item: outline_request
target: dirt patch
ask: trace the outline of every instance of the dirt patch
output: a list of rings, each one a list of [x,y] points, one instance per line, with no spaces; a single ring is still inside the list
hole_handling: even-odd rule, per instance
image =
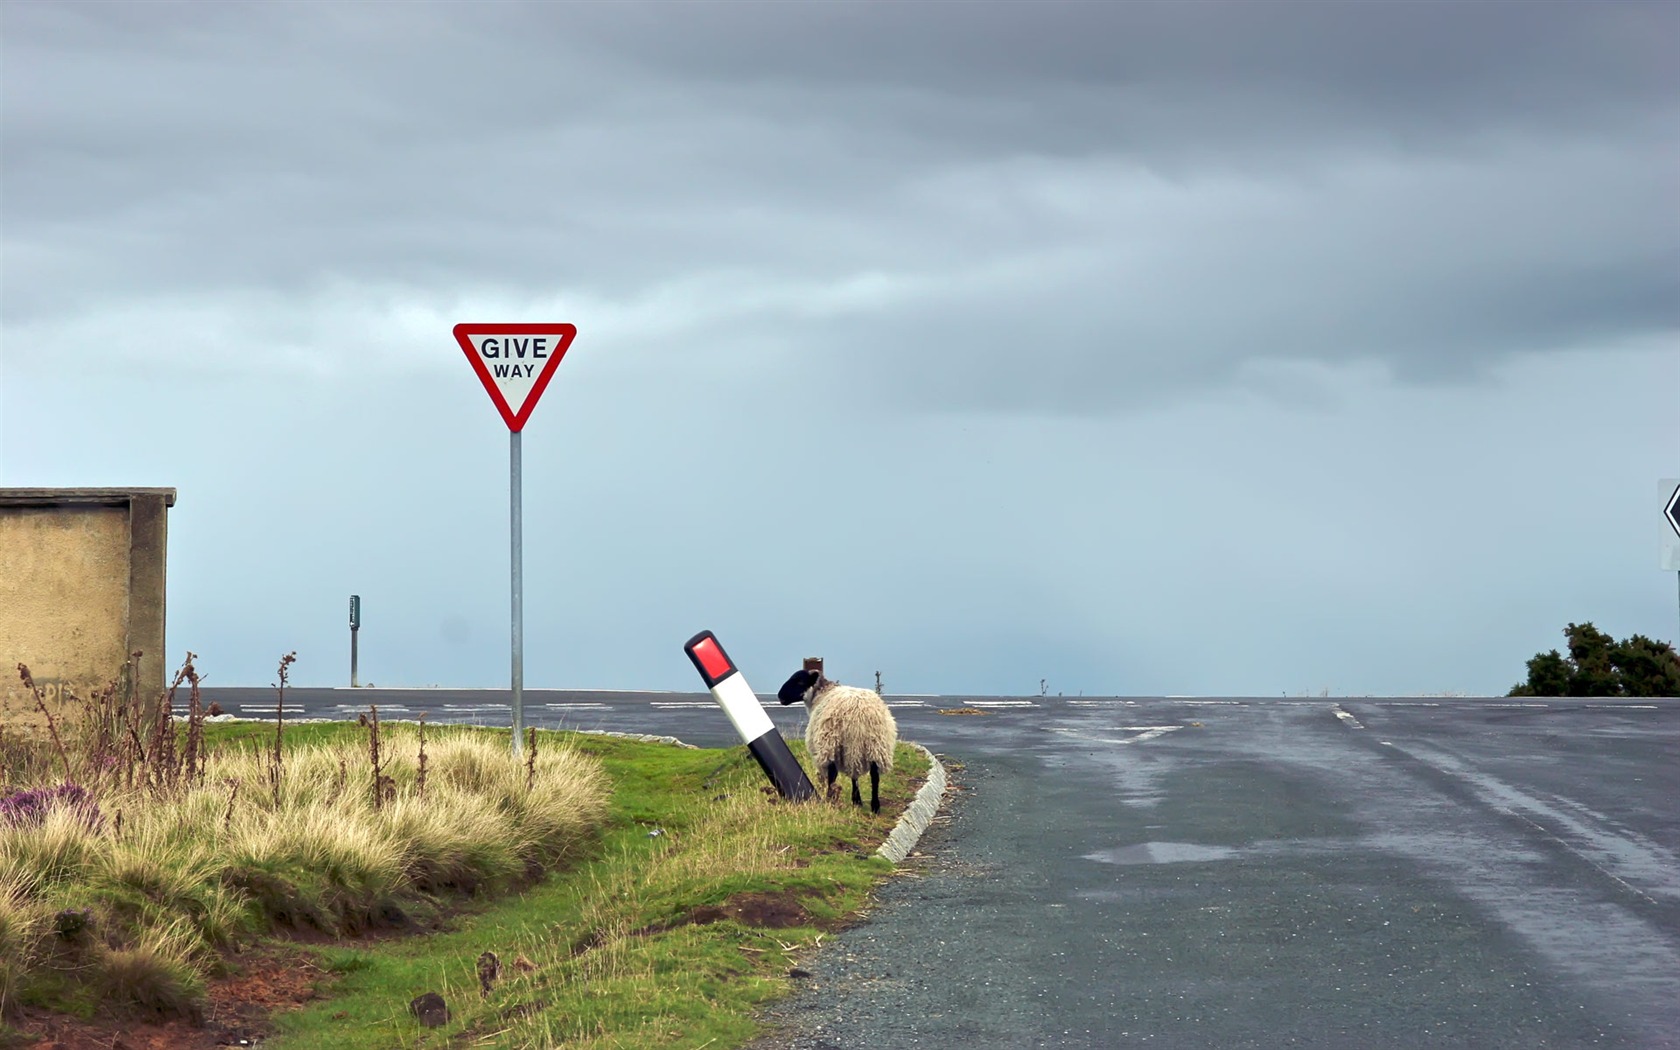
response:
[[[815,921],[800,899],[792,894],[749,893],[737,895],[719,906],[703,906],[690,913],[689,923],[704,924],[731,918],[749,926],[778,929],[810,925]]]
[[[708,905],[695,908],[671,922],[651,925],[632,932],[632,936],[647,936],[689,925],[704,925],[733,919],[746,926],[775,929],[811,926],[822,927],[829,925],[825,920],[818,920],[808,911],[799,896],[791,890],[778,893],[744,893],[732,897],[720,905]]]
[[[34,1041],[23,1044],[30,1050],[214,1050],[222,1047],[253,1046],[273,1029],[269,1018],[275,1013],[297,1008],[317,998],[316,986],[330,977],[306,953],[283,946],[264,946],[231,959],[238,973],[208,982],[204,1024],[198,1026],[184,1020],[152,1023],[130,1019],[102,1018],[90,1021],[28,1008],[18,1028]]]

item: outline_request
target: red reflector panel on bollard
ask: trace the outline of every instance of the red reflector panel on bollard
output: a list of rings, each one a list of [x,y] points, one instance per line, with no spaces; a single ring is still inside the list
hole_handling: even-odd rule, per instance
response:
[[[763,707],[711,632],[703,631],[686,642],[685,651],[707,685],[714,699],[724,711],[753,756],[782,797],[797,800],[815,797],[814,787],[765,712]]]
[[[692,644],[690,655],[710,686],[725,677],[735,669],[713,635],[708,633]]]

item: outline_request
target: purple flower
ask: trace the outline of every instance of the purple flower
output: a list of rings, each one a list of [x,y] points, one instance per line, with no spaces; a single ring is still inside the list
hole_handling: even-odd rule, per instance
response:
[[[56,808],[73,808],[90,829],[101,830],[105,823],[96,801],[83,786],[67,782],[56,786],[15,792],[0,798],[0,821],[11,827],[33,827],[41,825],[49,812]]]

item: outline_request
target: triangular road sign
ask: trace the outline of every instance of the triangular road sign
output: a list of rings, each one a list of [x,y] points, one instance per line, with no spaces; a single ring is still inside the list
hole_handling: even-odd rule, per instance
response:
[[[477,324],[461,323],[453,327],[455,337],[511,431],[521,431],[576,334],[575,326],[568,323],[506,324]]]

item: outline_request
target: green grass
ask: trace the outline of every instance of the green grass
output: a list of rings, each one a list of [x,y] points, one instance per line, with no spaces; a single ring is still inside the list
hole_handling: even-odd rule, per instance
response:
[[[447,931],[420,937],[317,948],[322,966],[337,976],[320,1004],[282,1017],[271,1050],[478,1045],[514,1047],[729,1047],[753,1036],[755,1009],[787,991],[794,957],[867,909],[871,888],[892,869],[872,854],[927,771],[921,753],[901,745],[896,770],[883,781],[883,814],[850,805],[786,804],[765,794],[765,778],[744,750],[691,750],[603,737],[573,736],[570,745],[602,761],[614,788],[606,833],[591,860],[516,895],[455,917]],[[427,991],[442,994],[453,1013],[450,1024],[426,1030],[407,1011],[408,1002]],[[504,973],[487,997],[480,994],[476,962],[486,950],[499,955]],[[784,909],[780,915],[741,915],[738,905],[757,901]]]
[[[382,727],[383,788],[376,796],[365,729],[352,725],[294,727],[288,737],[280,783],[268,776],[273,726],[212,727],[213,755],[202,783],[155,784],[111,775],[88,785],[98,809],[49,808],[41,819],[0,819],[0,1016],[24,1003],[84,1015],[91,1000],[140,1016],[194,1018],[203,1006],[204,982],[223,966],[223,950],[275,930],[296,929],[334,935],[410,925],[467,901],[516,890],[546,870],[575,864],[599,845],[610,789],[600,761],[550,737],[529,765],[510,756],[505,738],[466,729],[433,727],[427,732],[428,782],[420,792],[417,731],[412,727]]]
[[[0,1015],[23,1003],[121,1027],[128,1018],[198,1017],[208,984],[249,957],[228,949],[278,937],[315,956],[327,974],[315,1006],[277,1017],[273,1050],[339,1047],[729,1047],[752,1037],[757,1007],[788,990],[792,960],[867,909],[872,889],[892,868],[872,855],[927,772],[921,753],[901,744],[897,769],[882,782],[882,815],[848,804],[790,804],[776,798],[745,749],[698,750],[574,733],[540,733],[535,772],[509,758],[507,730],[428,726],[426,793],[420,794],[416,726],[382,724],[384,790],[376,806],[366,727],[342,723],[288,725],[280,787],[269,778],[273,724],[235,723],[205,726],[210,768],[201,786],[120,788],[113,777],[96,784],[101,822],[59,808],[36,827],[0,825]],[[407,1008],[426,991],[443,994],[454,1016],[439,1030],[424,1029]],[[3,778],[16,787],[57,778],[29,776],[28,755],[11,755]],[[503,973],[482,995],[477,962],[487,950],[499,956]],[[0,1043],[20,1037],[0,1024]]]

